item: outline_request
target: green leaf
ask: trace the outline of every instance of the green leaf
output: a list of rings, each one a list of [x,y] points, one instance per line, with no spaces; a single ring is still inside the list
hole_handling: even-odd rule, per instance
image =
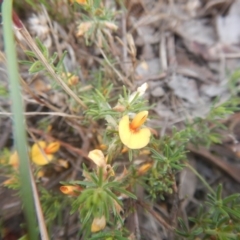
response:
[[[225,204],[229,204],[227,203],[231,202],[240,197],[240,194],[238,193],[234,194],[233,194],[223,199],[223,203]]]
[[[184,221],[182,220],[184,219],[178,218],[179,224],[181,228],[184,232],[188,232],[188,229]]]
[[[97,186],[99,186],[99,182],[98,175],[97,177],[95,173],[89,173],[89,175],[91,179],[96,185]]]
[[[63,66],[63,62],[65,57],[67,53],[67,51],[64,51],[56,67],[57,70],[60,70],[61,66]]]
[[[33,62],[25,60],[21,60],[17,62],[21,63],[19,64],[30,66],[34,63]]]
[[[39,72],[44,69],[44,67],[40,61],[37,61],[33,63],[29,70],[29,73],[33,73],[31,74]]]
[[[116,195],[109,190],[108,189],[104,189],[105,192],[119,204],[122,205],[121,201],[120,201]]]
[[[135,195],[128,191],[124,189],[119,187],[120,188],[116,188],[114,189],[134,199],[137,200],[137,197]]]
[[[238,209],[232,209],[228,207],[223,207],[223,208],[227,213],[232,214],[230,215],[237,217],[240,221],[240,210]]]
[[[103,167],[99,167],[99,171],[98,178],[99,179],[98,184],[99,187],[102,187],[103,181],[104,180],[103,177]]]
[[[49,60],[49,64],[53,64],[57,58],[58,56],[59,55],[55,52],[50,58]]]
[[[34,52],[27,50],[23,52],[27,55],[27,56],[35,58],[36,56]]]
[[[93,212],[93,209],[91,208],[89,209],[88,210],[87,214],[82,221],[82,225],[85,226],[86,222],[87,223],[91,216]]]
[[[203,231],[203,228],[200,227],[198,228],[197,229],[192,231],[191,234],[195,236],[196,236],[200,235]]]
[[[227,216],[222,217],[220,220],[219,218],[216,226],[218,228],[220,228],[222,224],[227,223],[228,225],[229,221],[229,217]]]
[[[70,181],[68,184],[77,185],[81,185],[89,187],[95,187],[96,185],[94,183],[86,181]],[[67,185],[66,183],[60,182],[61,184],[64,183],[62,184]]]
[[[198,219],[197,218],[189,217],[188,216],[188,220],[195,223],[198,223]]]
[[[179,235],[183,237],[187,237],[186,238],[190,236],[189,233],[186,233],[181,231],[177,229],[174,231]]]
[[[76,201],[80,204],[79,205],[83,203],[85,203],[85,201],[89,200],[90,197],[92,197],[95,191],[95,189],[91,189],[93,188],[89,189],[84,189],[81,194]]]
[[[36,38],[35,40],[37,45],[39,48],[39,49],[47,60],[48,60],[49,54],[47,47],[41,42],[39,38]]]
[[[216,197],[219,202],[222,198],[221,196],[222,194],[222,184],[219,184],[219,185],[216,192]]]

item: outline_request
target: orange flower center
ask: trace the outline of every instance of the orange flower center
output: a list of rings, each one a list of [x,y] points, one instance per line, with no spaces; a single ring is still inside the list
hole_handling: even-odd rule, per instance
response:
[[[131,122],[129,125],[130,132],[131,131],[133,133],[137,133],[139,131],[139,127],[136,127],[132,126]]]
[[[51,154],[51,150],[49,150],[49,147],[48,149],[47,147],[43,149],[44,153],[47,154]]]
[[[139,129],[146,120],[147,116],[148,115],[145,115],[140,118],[136,118],[136,116],[129,125],[130,130],[132,133],[136,133],[140,130]]]

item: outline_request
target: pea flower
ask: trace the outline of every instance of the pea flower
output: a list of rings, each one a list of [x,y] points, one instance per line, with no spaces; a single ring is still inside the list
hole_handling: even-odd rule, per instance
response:
[[[57,141],[48,144],[44,141],[39,141],[33,145],[31,149],[31,159],[35,164],[40,165],[45,165],[50,163],[53,159],[53,153],[57,152],[58,151],[60,147],[60,143]]]
[[[108,175],[113,176],[115,175],[114,170],[113,170],[111,165],[109,164],[107,164],[107,156],[105,157],[102,151],[97,149],[96,149],[89,152],[88,157],[96,164],[98,168],[103,168],[103,172],[105,177],[110,176]]]
[[[87,0],[70,0],[71,3],[77,2],[78,4],[83,5],[87,4]]]
[[[93,220],[91,227],[91,232],[97,232],[105,228],[106,224],[106,219],[104,215],[100,217],[95,217]]]
[[[144,123],[146,120],[148,115],[148,111],[142,111],[135,116],[131,123],[130,123],[128,115],[123,116],[119,123],[119,135],[122,142],[126,146],[131,149],[139,149],[144,147],[149,143],[151,134],[150,129],[145,127],[141,128],[141,127]]]
[[[10,178],[6,180],[1,184],[6,187],[7,187],[12,185],[18,183],[18,180],[14,177],[10,177]]]
[[[140,167],[137,172],[138,175],[140,176],[145,174],[153,165],[152,163],[146,163]]]
[[[13,169],[16,173],[18,172],[19,164],[19,157],[17,151],[14,151],[11,155],[9,159],[8,163]],[[9,179],[5,180],[3,183],[4,186],[9,186],[18,182],[18,180],[15,175],[8,175]]]
[[[16,171],[18,169],[19,165],[19,159],[17,151],[14,151],[13,155],[12,153],[9,159],[9,165],[11,165]]]
[[[90,151],[88,155],[89,158],[99,167],[104,167],[106,164],[106,160],[102,151],[97,149]]]
[[[78,196],[81,191],[83,190],[80,186],[64,185],[65,186],[61,186],[60,189],[61,192],[67,195],[74,196]]]

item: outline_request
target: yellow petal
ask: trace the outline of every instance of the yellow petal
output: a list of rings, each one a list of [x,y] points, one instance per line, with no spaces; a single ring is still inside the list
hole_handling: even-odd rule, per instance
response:
[[[6,187],[13,184],[17,183],[17,179],[14,177],[12,177],[6,180],[2,183],[4,187],[5,185]]]
[[[129,117],[130,116],[126,115],[123,117],[122,118],[119,123],[119,135],[122,142],[126,145],[125,143],[128,142],[129,139],[131,134],[129,126]]]
[[[87,2],[87,0],[75,0],[75,2],[77,2],[79,4],[86,4]]]
[[[48,125],[46,130],[48,133],[51,132],[51,131],[53,127],[52,125]]]
[[[98,167],[102,167],[106,165],[106,163],[104,155],[102,151],[97,149],[90,151],[88,155],[88,156]]]
[[[47,145],[44,149],[45,153],[48,154],[52,154],[58,151],[60,147],[60,143],[58,141],[54,141],[56,142],[53,142]]]
[[[83,189],[79,186],[65,185],[67,186],[61,186],[60,189],[61,192],[67,195],[76,196],[78,196],[80,191]]]
[[[79,83],[79,79],[78,76],[74,75],[72,75],[68,80],[68,85],[70,86],[74,86],[78,84]]]
[[[40,155],[34,155],[36,156],[32,157],[32,161],[36,164],[41,166],[49,164],[53,159],[53,155],[49,154],[46,155],[46,158],[45,156],[41,154],[42,155],[38,154]]]
[[[82,22],[78,27],[78,29],[76,35],[77,37],[81,37],[82,36],[92,27],[93,23],[91,22]]]
[[[121,151],[121,153],[125,153],[128,152],[129,149],[128,149],[125,145]]]
[[[106,224],[106,220],[105,216],[101,216],[103,217],[97,218],[98,217],[94,218],[94,219],[91,226],[91,232],[97,232],[105,228]]]
[[[46,142],[44,141],[39,141],[39,142],[34,144],[31,149],[31,159],[35,164],[40,165],[44,165],[49,164],[52,159],[53,159],[53,155],[49,154],[44,154],[44,149],[46,146]],[[47,156],[44,156],[45,155]]]
[[[83,5],[87,3],[87,0],[70,0],[70,2],[74,3],[75,2],[79,3],[77,4],[82,4]]]
[[[17,151],[14,151],[13,155],[12,153],[9,160],[9,165],[11,165],[14,169],[18,169],[19,163],[19,159]]]
[[[107,149],[107,145],[103,144],[100,144],[99,148],[102,150],[106,150]]]
[[[37,174],[37,177],[38,179],[43,177],[45,174],[45,172],[41,170],[41,172],[40,170]]]
[[[140,129],[137,133],[129,133],[131,134],[128,140],[125,145],[131,149],[139,149],[144,147],[149,143],[151,134],[150,130],[147,128],[142,128],[144,129]]]
[[[146,173],[152,166],[154,164],[150,163],[146,163],[140,167],[137,172],[139,174],[137,175],[142,175]]]
[[[131,128],[136,129],[140,127],[146,120],[148,115],[148,111],[143,111],[139,113],[135,116],[130,125]]]
[[[139,153],[139,155],[150,155],[151,153],[149,150],[145,149],[143,151],[142,149]],[[151,132],[151,129],[150,130]]]
[[[119,126],[119,134],[120,138],[124,145],[131,149],[139,149],[144,147],[149,143],[151,134],[150,130],[148,128],[144,128],[139,130],[135,132],[132,131],[129,126],[129,118],[126,114],[120,121]],[[146,114],[142,115],[143,116],[147,115]]]

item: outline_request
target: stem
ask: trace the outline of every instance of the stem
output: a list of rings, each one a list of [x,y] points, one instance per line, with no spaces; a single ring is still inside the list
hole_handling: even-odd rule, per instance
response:
[[[234,238],[234,239],[239,235],[236,233],[237,234],[228,232],[223,232],[213,229],[207,229],[203,231],[206,232],[204,233],[211,235],[225,237],[230,238]]]
[[[13,33],[12,28],[12,0],[5,0],[2,6],[3,28],[5,48],[7,59],[8,76],[9,80],[10,97],[12,102],[13,122],[14,139],[15,141],[16,149],[18,153],[20,161],[19,171],[20,175],[21,187],[20,189],[23,206],[27,224],[29,239],[34,240],[38,240],[37,224],[33,196],[32,191],[29,159],[27,147],[25,120],[23,114],[24,110],[22,101],[19,81],[19,77],[16,52]]]
[[[215,195],[215,192],[203,177],[189,164],[185,162],[185,165],[198,177],[210,192],[214,195]]]

